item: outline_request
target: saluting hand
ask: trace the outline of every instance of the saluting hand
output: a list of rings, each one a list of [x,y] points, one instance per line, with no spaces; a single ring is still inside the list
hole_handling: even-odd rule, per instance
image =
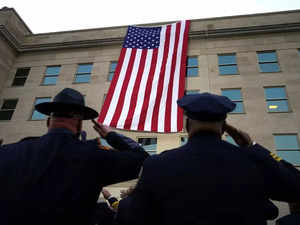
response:
[[[105,138],[107,135],[109,133],[113,130],[107,126],[104,125],[96,122],[97,121],[93,120],[92,121],[94,124],[93,128],[94,128],[99,135],[103,138]]]
[[[239,146],[244,147],[248,147],[252,145],[252,140],[248,133],[245,132],[241,130],[237,129],[234,127],[226,123],[224,126],[224,131],[228,133],[234,140]]]

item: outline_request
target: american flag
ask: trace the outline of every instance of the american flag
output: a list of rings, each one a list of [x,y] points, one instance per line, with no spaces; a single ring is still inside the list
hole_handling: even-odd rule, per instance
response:
[[[177,105],[176,100],[184,95],[185,83],[185,75],[186,55],[188,40],[188,34],[190,21],[182,21],[177,23],[155,27],[143,27],[129,26],[121,51],[116,70],[100,114],[98,121],[106,125],[122,129],[158,132],[177,132],[182,130],[183,126],[183,112]]]

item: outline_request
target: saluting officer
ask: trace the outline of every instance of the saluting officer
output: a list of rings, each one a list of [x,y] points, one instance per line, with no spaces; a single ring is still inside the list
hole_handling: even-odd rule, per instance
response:
[[[111,130],[107,127],[94,122],[94,129],[119,151],[107,151],[99,150],[97,141],[81,141],[78,137],[81,131],[82,121],[96,118],[98,113],[85,105],[83,95],[74,89],[66,88],[56,95],[52,102],[36,104],[36,110],[50,116],[48,131],[44,136],[29,139],[2,147],[6,151],[0,151],[0,225],[9,225],[25,224],[36,225],[61,225],[65,224],[80,225],[86,225],[90,224],[95,208],[98,197],[103,186],[136,178],[144,159],[149,155],[136,142]]]
[[[143,165],[143,171],[136,188],[130,197],[130,206],[122,207],[121,200],[118,210],[119,215],[124,215],[122,211],[126,212],[126,219],[118,218],[120,223],[133,225],[142,224],[185,225],[218,225],[222,224],[239,225],[259,225],[266,224],[266,220],[277,218],[278,210],[268,199],[284,201],[300,201],[300,172],[288,163],[274,156],[274,159],[269,151],[259,145],[254,143],[246,133],[226,124],[225,120],[228,113],[234,110],[236,104],[226,97],[207,93],[202,94],[188,95],[178,100],[178,105],[183,108],[188,119],[186,124],[189,137],[187,144],[148,158]],[[228,132],[241,147],[238,147],[222,140],[221,137],[224,131]]]

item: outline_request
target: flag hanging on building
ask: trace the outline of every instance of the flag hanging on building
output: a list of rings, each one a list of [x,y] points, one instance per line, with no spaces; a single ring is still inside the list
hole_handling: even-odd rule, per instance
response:
[[[177,132],[182,130],[183,126],[183,112],[177,105],[177,99],[183,96],[185,87],[186,59],[186,55],[188,40],[188,34],[190,21],[182,21],[177,23],[157,27],[143,27],[129,26],[121,51],[115,73],[101,111],[98,121],[99,122],[112,127],[123,129],[158,132]]]

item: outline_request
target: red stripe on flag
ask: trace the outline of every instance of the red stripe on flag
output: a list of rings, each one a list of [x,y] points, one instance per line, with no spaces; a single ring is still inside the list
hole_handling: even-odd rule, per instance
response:
[[[140,86],[141,81],[144,70],[146,59],[147,54],[148,50],[144,49],[143,48],[140,60],[139,67],[133,90],[130,103],[129,110],[126,120],[125,119],[124,129],[130,129],[134,113],[134,112],[136,108],[137,100],[139,92]]]
[[[103,123],[104,121],[108,110],[114,93],[117,82],[119,78],[120,73],[124,60],[126,52],[126,49],[122,47],[121,51],[116,69],[108,92],[101,110],[98,120],[99,123]]]
[[[132,72],[136,54],[137,49],[132,49],[128,65],[124,80],[122,86],[120,95],[114,115],[110,124],[110,126],[116,127],[122,110],[123,108],[125,96],[130,78]]]
[[[171,26],[172,25],[167,25],[166,32],[165,43],[164,48],[164,52],[163,56],[162,63],[161,71],[160,71],[158,84],[156,98],[153,111],[152,118],[151,131],[157,131],[158,129],[158,120],[159,108],[163,90],[163,86],[165,77],[165,72],[167,61],[169,49],[170,40]]]
[[[145,93],[143,104],[141,111],[140,117],[139,119],[138,130],[143,131],[144,131],[145,121],[147,114],[148,107],[151,93],[152,88],[152,84],[157,63],[158,50],[156,47],[153,51],[153,55],[152,57],[150,69],[148,79],[146,84],[146,88]]]
[[[173,85],[175,73],[176,63],[178,46],[179,40],[181,23],[177,23],[176,26],[175,42],[174,46],[174,50],[172,58],[172,63],[171,68],[170,79],[168,87],[167,97],[166,104],[165,123],[165,132],[170,132],[171,130],[171,113],[172,103]]]
[[[179,88],[178,99],[180,99],[184,94],[185,85],[186,67],[187,53],[188,39],[188,35],[190,23],[190,21],[186,21],[185,29],[184,34],[183,47],[182,51],[181,66]],[[177,112],[177,129],[178,131],[182,131],[183,127],[183,112],[182,108],[178,107],[177,106],[178,111]]]

